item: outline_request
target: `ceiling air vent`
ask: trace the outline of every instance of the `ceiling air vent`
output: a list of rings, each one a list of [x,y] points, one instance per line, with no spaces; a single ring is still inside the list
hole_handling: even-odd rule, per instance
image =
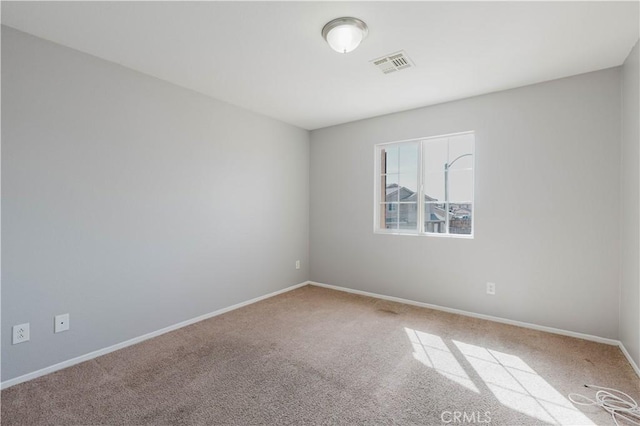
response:
[[[411,60],[404,51],[399,51],[371,61],[371,63],[385,74],[393,73],[394,72],[409,68],[414,66]]]

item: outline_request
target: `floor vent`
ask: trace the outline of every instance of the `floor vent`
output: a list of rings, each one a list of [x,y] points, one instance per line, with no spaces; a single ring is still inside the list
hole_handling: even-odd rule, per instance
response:
[[[393,73],[394,72],[409,68],[415,66],[411,60],[404,51],[399,51],[371,61],[373,65],[385,74]]]

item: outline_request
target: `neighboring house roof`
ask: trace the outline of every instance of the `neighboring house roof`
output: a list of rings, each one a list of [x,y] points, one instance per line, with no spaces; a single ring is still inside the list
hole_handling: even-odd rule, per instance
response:
[[[396,184],[389,184],[386,188],[386,199],[393,199],[397,197],[395,197],[399,192],[399,201],[411,201],[409,198],[416,193],[407,188]]]
[[[471,210],[466,208],[459,208],[452,211],[453,216],[457,218],[470,217],[471,215]]]
[[[416,193],[411,193],[413,194],[404,201],[416,201],[417,199],[418,194]],[[438,201],[438,199],[434,198],[431,197],[425,194],[424,196],[424,200],[425,202]]]
[[[400,192],[399,201],[412,202],[416,202],[418,194],[415,192],[407,188],[394,183],[386,186],[386,199],[393,198],[394,193]],[[439,201],[425,194],[424,199],[425,202],[434,201]]]
[[[392,184],[388,184],[386,187],[386,193],[387,195],[393,192],[397,191],[398,187],[398,184],[394,184],[396,183]]]

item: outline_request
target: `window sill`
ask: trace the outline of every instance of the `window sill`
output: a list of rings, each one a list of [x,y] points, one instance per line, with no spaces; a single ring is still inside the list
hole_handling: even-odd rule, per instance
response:
[[[373,234],[386,235],[394,235],[420,237],[450,238],[457,239],[465,239],[470,240],[474,239],[474,235],[456,234],[427,233],[408,232],[386,231],[376,229]]]

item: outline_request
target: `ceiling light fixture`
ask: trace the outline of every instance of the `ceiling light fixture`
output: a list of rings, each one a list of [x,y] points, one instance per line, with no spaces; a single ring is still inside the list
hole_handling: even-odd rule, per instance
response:
[[[322,28],[322,35],[332,49],[340,53],[347,53],[352,51],[358,47],[361,42],[368,34],[368,27],[362,20],[351,17],[340,17],[329,22]]]

